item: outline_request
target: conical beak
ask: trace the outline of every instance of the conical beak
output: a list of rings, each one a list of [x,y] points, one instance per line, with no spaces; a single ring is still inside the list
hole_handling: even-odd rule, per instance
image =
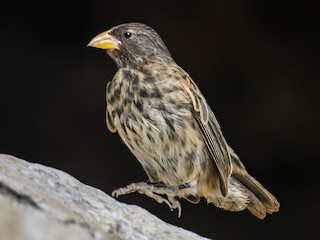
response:
[[[109,30],[104,32],[103,32],[96,36],[91,40],[87,46],[92,47],[103,49],[119,49],[119,44],[120,46],[121,42],[111,35],[111,30]]]

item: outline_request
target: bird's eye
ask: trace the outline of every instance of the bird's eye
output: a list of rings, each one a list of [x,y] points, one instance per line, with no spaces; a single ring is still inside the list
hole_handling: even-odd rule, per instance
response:
[[[127,32],[124,33],[124,37],[128,39],[132,36],[132,33],[127,31]]]

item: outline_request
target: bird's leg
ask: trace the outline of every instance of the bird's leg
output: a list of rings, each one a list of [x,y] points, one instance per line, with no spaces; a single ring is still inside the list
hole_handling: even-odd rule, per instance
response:
[[[149,185],[152,185],[159,188],[163,187],[168,188],[178,188],[179,190],[192,187],[194,185],[191,183],[185,183],[172,187],[168,186],[161,182],[151,182],[147,181],[146,183]]]
[[[185,183],[180,185],[174,186],[166,186],[165,184],[161,183],[154,183],[149,184],[145,182],[140,182],[138,183],[134,183],[130,184],[125,187],[117,189],[112,192],[112,197],[117,197],[121,195],[125,195],[130,193],[137,192],[141,194],[144,194],[160,203],[165,203],[169,206],[171,210],[176,209],[178,209],[178,217],[182,216],[181,215],[181,205],[179,201],[174,198],[178,195],[179,191],[183,189],[191,187],[190,183]],[[162,196],[159,195],[165,195],[169,198],[167,199],[166,199]]]

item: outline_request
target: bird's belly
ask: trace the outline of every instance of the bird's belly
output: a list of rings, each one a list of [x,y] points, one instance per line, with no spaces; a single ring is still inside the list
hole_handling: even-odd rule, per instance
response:
[[[184,111],[169,112],[160,110],[150,105],[144,103],[144,110],[140,111],[134,107],[122,112],[114,121],[119,134],[122,139],[139,161],[148,175],[151,181],[158,182],[162,182],[168,185],[177,185],[194,180],[200,171],[201,164],[204,160],[204,146],[199,132],[197,129],[191,112]]]

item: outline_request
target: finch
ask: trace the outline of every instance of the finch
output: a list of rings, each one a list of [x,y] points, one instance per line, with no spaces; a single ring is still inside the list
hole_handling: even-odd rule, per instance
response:
[[[106,121],[108,129],[113,133],[117,132],[123,141],[140,163],[148,176],[148,182],[133,183],[113,191],[112,195],[116,197],[126,194],[136,192],[147,195],[160,203],[165,203],[172,209],[178,209],[178,216],[181,216],[181,206],[177,198],[183,198],[197,204],[202,197],[219,208],[231,211],[240,211],[247,209],[258,218],[262,219],[269,213],[277,212],[280,205],[274,196],[249,174],[237,155],[227,143],[222,133],[216,118],[203,95],[188,73],[176,64],[166,46],[157,32],[147,25],[140,23],[126,23],[114,27],[98,35],[91,40],[88,46],[107,50],[107,54],[113,59],[117,66],[118,70],[112,80],[108,82],[106,90]]]

